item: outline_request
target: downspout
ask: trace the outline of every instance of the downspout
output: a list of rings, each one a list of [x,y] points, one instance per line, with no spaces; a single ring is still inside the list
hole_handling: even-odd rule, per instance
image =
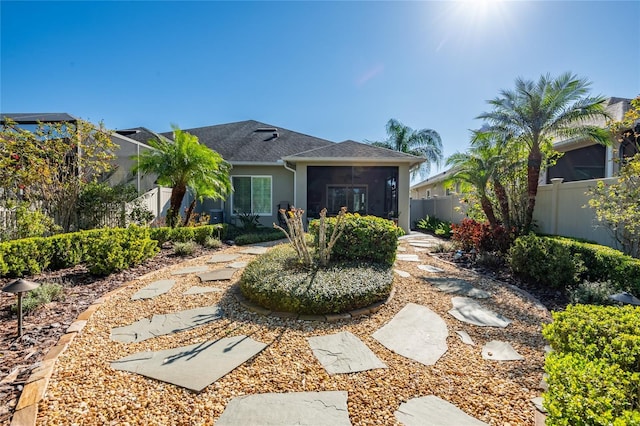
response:
[[[288,166],[286,161],[284,161],[283,164],[284,168],[289,171],[293,173],[294,181],[294,186],[293,190],[294,197],[292,206],[297,206],[297,177],[296,170],[291,168]]]

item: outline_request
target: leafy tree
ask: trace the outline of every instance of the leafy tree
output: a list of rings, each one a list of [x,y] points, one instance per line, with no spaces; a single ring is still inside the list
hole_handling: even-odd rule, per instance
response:
[[[439,166],[442,159],[442,144],[440,136],[435,130],[427,129],[414,130],[395,119],[391,119],[387,122],[386,131],[389,138],[385,141],[381,141],[371,142],[372,145],[426,158],[428,160],[422,164],[419,169],[413,172],[412,177],[419,173],[421,176],[425,177],[430,173],[431,162]]]
[[[22,128],[10,119],[6,119],[0,127],[0,184],[5,202],[28,202],[32,209],[38,210],[55,219],[55,223],[67,231],[74,225],[76,206],[81,191],[88,183],[97,181],[101,175],[109,170],[117,145],[112,142],[109,131],[101,123],[97,126],[81,120],[69,122],[39,123],[33,131]]]
[[[588,96],[590,82],[568,72],[556,78],[546,75],[539,78],[537,82],[525,80],[518,78],[515,83],[515,90],[502,90],[500,96],[487,102],[494,108],[490,111],[483,113],[476,118],[484,119],[490,124],[489,131],[506,138],[510,137],[527,147],[527,204],[524,221],[524,232],[528,232],[531,228],[540,174],[545,162],[545,149],[550,150],[554,139],[563,138],[567,139],[572,138],[590,139],[602,144],[610,143],[610,136],[607,130],[593,123],[593,119],[609,117],[604,109],[605,98]]]
[[[602,181],[598,181],[597,186],[590,190],[589,206],[594,209],[598,220],[607,224],[614,237],[625,253],[635,257],[640,257],[640,146],[638,142],[640,138],[640,97],[632,100],[631,108],[620,121],[612,123],[610,127],[615,137],[620,141],[634,144],[638,153],[622,162],[618,179],[614,184],[607,185]]]
[[[135,157],[136,164],[134,170],[158,175],[157,182],[161,185],[172,187],[170,202],[170,208],[167,215],[167,222],[169,226],[175,227],[180,217],[180,207],[188,187],[197,195],[187,209],[184,225],[188,224],[196,199],[201,201],[205,198],[224,199],[232,190],[229,174],[231,167],[217,152],[199,143],[198,138],[173,126],[174,141],[159,136],[155,139],[149,140],[148,144],[155,149],[146,151]]]

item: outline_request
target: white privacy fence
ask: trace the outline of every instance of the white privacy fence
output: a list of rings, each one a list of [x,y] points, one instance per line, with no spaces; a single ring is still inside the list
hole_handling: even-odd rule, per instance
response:
[[[552,184],[539,185],[533,219],[539,233],[566,236],[586,239],[615,248],[619,248],[616,242],[604,224],[597,222],[595,211],[588,206],[589,196],[586,194],[589,188],[595,186],[599,180],[603,180],[606,184],[614,183],[617,178],[607,178],[561,183],[557,181]],[[455,223],[460,223],[465,216],[464,204],[460,204],[460,197],[456,195],[417,200],[411,200],[411,225],[427,215]]]

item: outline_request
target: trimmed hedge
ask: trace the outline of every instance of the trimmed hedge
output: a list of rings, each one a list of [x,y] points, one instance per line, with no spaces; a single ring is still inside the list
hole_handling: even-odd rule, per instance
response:
[[[554,351],[546,358],[545,367],[549,389],[544,395],[544,405],[547,410],[549,424],[566,425],[640,425],[640,403],[638,390],[640,386],[640,309],[632,306],[617,307],[613,306],[569,305],[565,311],[553,313],[553,322],[544,326],[543,334],[549,341]]]
[[[530,234],[516,239],[509,252],[509,259],[510,265],[515,274],[526,280],[554,287],[567,287],[583,281],[599,282],[610,281],[615,288],[636,294],[640,294],[640,259],[636,259],[626,255],[619,251],[605,246],[574,240],[564,237],[549,237]]]
[[[158,245],[161,246],[167,241],[180,242],[194,241],[202,245],[208,237],[214,237],[221,240],[225,238],[227,230],[226,224],[216,224],[212,225],[207,225],[191,227],[178,227],[174,228],[166,227],[150,228],[150,235],[151,239],[158,241]]]
[[[286,238],[285,234],[280,230],[270,229],[267,231],[255,233],[250,233],[238,235],[234,240],[234,243],[238,245],[247,245],[262,242],[274,241]]]
[[[331,253],[331,260],[367,261],[384,264],[391,266],[395,261],[398,242],[398,238],[404,234],[403,229],[395,225],[392,221],[374,216],[364,216],[349,213],[344,216],[344,231],[342,235],[336,242]],[[309,231],[317,242],[319,231],[319,219],[313,219],[309,225]],[[331,236],[336,222],[336,217],[326,218],[327,230],[327,236]]]
[[[91,272],[97,274],[106,274],[129,267],[155,255],[157,251],[157,242],[149,238],[149,229],[132,226],[128,228],[100,229],[57,235],[50,237],[42,237],[13,240],[8,242],[0,243],[0,276],[17,277],[36,274],[48,268],[54,270],[85,263]]]
[[[294,249],[288,243],[273,248],[247,265],[240,280],[240,289],[247,299],[270,310],[303,314],[324,314],[348,312],[386,299],[391,291],[394,272],[386,265],[348,261],[342,262],[333,262],[330,266],[322,268],[306,269],[300,266]]]

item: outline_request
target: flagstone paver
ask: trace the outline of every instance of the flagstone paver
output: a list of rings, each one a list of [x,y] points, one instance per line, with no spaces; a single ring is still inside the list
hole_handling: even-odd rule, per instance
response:
[[[394,269],[394,272],[400,276],[400,277],[407,278],[411,276],[410,273],[407,272],[402,270],[396,269]]]
[[[525,358],[516,351],[510,343],[496,340],[492,340],[484,345],[482,349],[482,355],[483,359],[491,360],[506,361],[524,360]]]
[[[438,242],[432,241],[434,242],[422,241],[411,241],[410,240],[409,245],[413,247],[428,248],[432,248],[438,245]]]
[[[350,373],[364,371],[379,368],[386,368],[386,366],[360,339],[351,333],[347,332],[341,332],[336,334],[311,337],[307,339],[314,354],[319,361],[330,375],[344,373]]]
[[[220,417],[216,422],[216,426],[259,425],[264,426],[342,426],[351,425],[347,404],[347,391],[325,391],[317,392],[271,393],[250,395],[238,397],[231,400]]]
[[[152,283],[136,292],[131,298],[131,300],[149,299],[154,298],[169,291],[173,286],[177,282],[174,280],[160,280]]]
[[[466,297],[453,297],[452,299],[453,309],[447,312],[457,319],[464,322],[475,325],[480,326],[500,327],[503,328],[508,326],[512,321],[499,314],[481,306],[476,300]]]
[[[194,266],[190,267],[187,267],[172,271],[172,275],[184,275],[193,273],[204,272],[209,270],[210,269],[206,266]]]
[[[237,271],[237,269],[233,268],[221,268],[217,269],[203,273],[196,274],[202,282],[219,281],[230,280]]]
[[[428,278],[428,282],[429,282],[441,291],[447,293],[458,294],[464,296],[480,299],[485,299],[491,297],[491,294],[475,287],[468,281],[461,279],[445,277],[440,277],[436,278]]]
[[[223,290],[222,289],[215,287],[192,286],[182,294],[186,295],[190,295],[203,294],[213,292],[220,292]]]
[[[268,247],[256,246],[251,246],[239,252],[240,253],[244,254],[259,255],[264,254],[268,251]]]
[[[400,261],[420,262],[418,255],[412,254],[397,254],[396,259]]]
[[[235,260],[241,257],[239,254],[234,254],[220,253],[222,254],[217,254],[212,256],[207,262],[208,263],[221,263],[230,262]]]
[[[153,315],[150,319],[144,318],[126,326],[111,329],[111,339],[117,341],[127,343],[138,342],[159,336],[186,330],[215,321],[221,318],[222,312],[219,307],[214,305],[202,308],[198,308],[162,315]]]
[[[426,306],[410,303],[403,308],[385,325],[376,331],[372,336],[387,348],[398,354],[427,365],[434,365],[448,349],[446,341],[448,331],[445,321],[437,314]]]
[[[245,261],[239,261],[231,263],[227,266],[230,268],[234,268],[239,269],[243,268],[247,266],[249,262]]]
[[[397,420],[406,426],[481,426],[487,424],[467,414],[454,405],[444,400],[433,395],[414,398],[402,404],[394,414]]]
[[[186,388],[198,392],[225,375],[264,349],[267,345],[243,335],[241,335],[155,352],[141,352],[113,361],[111,367],[118,370],[131,372]]]
[[[475,343],[467,332],[460,330],[456,330],[456,332],[460,338],[462,342],[468,345],[475,346]]]
[[[430,265],[418,265],[418,269],[426,271],[432,273],[443,273],[444,271],[443,269]]]

